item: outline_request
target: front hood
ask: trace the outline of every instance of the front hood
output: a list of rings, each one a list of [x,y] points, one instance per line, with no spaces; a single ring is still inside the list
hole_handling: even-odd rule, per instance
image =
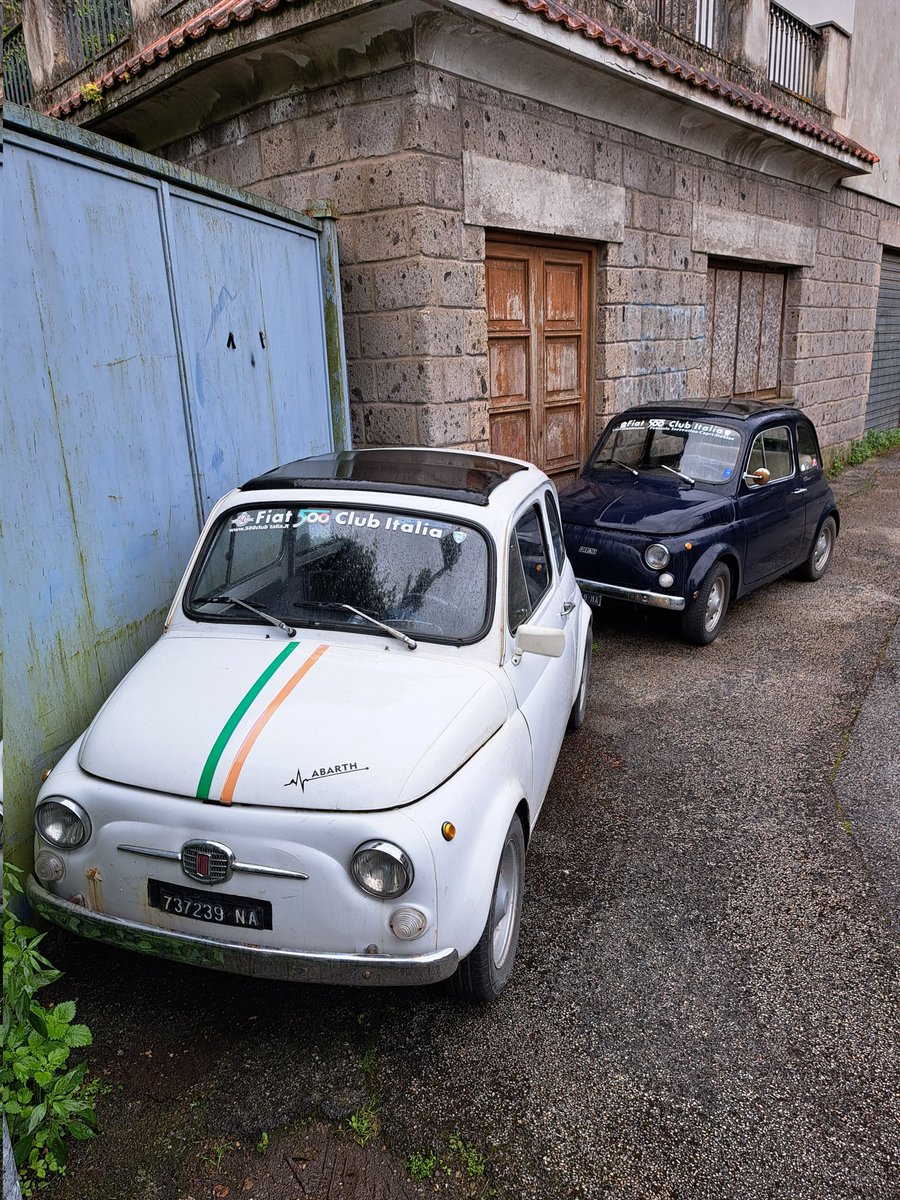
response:
[[[560,491],[560,502],[563,521],[569,524],[645,533],[654,536],[673,536],[713,526],[729,519],[732,509],[731,500],[719,492],[697,485],[693,487],[674,481],[604,472],[604,478],[583,476]]]
[[[338,811],[369,811],[409,803],[440,785],[502,726],[508,715],[501,685],[486,668],[429,656],[424,646],[413,652],[359,636],[360,645],[239,637],[183,636],[169,634],[157,643],[122,682],[95,719],[80,749],[79,764],[88,773],[127,785],[177,795],[241,804]]]

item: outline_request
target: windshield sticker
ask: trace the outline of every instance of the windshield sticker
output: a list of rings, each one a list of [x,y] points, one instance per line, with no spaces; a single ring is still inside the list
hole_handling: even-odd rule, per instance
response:
[[[723,469],[723,479],[728,479],[732,476],[733,472],[733,467],[727,467]]]
[[[305,785],[310,782],[330,777],[352,773],[359,773],[370,770],[368,766],[361,767],[355,762],[350,762],[314,769],[309,777],[304,777],[299,768],[293,777],[282,786],[299,786],[302,794],[305,790]]]
[[[449,527],[424,518],[354,510],[315,510],[261,509],[254,512],[242,511],[232,518],[231,530],[244,532],[263,529],[281,531],[287,528],[296,529],[304,526],[326,526],[332,524],[343,529],[351,527],[355,528],[408,534],[440,539],[452,532]],[[451,535],[457,544],[462,544],[467,535],[464,531],[454,530]]]
[[[740,436],[736,431],[720,426],[697,421],[673,418],[632,418],[619,423],[617,428],[638,430],[649,429],[671,432],[693,433],[735,444],[739,442]]]

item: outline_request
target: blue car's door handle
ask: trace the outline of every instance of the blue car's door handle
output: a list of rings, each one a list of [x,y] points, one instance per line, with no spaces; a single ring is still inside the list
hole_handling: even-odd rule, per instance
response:
[[[802,494],[809,490],[805,487],[801,487],[793,490],[793,494]]]

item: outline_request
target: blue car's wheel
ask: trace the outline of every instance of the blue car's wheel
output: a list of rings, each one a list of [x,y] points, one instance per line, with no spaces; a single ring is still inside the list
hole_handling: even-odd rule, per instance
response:
[[[711,569],[703,581],[696,597],[685,610],[682,616],[682,633],[687,642],[697,645],[709,645],[718,635],[728,607],[731,587],[731,574],[727,565],[719,560]]]
[[[809,554],[799,570],[800,577],[808,581],[817,581],[823,576],[829,565],[832,557],[837,534],[835,519],[829,515],[822,523],[818,530]]]

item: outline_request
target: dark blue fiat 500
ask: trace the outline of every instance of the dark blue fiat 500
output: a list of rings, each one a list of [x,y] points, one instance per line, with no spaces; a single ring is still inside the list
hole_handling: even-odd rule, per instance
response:
[[[683,633],[687,641],[705,646],[718,635],[730,601],[795,569],[807,580],[819,580],[830,562],[839,526],[838,512],[824,472],[816,431],[809,420],[794,407],[760,401],[696,400],[675,405],[643,406],[625,411],[608,424],[579,479],[561,490],[560,499],[567,552],[586,598],[596,601],[605,596],[680,612]]]

